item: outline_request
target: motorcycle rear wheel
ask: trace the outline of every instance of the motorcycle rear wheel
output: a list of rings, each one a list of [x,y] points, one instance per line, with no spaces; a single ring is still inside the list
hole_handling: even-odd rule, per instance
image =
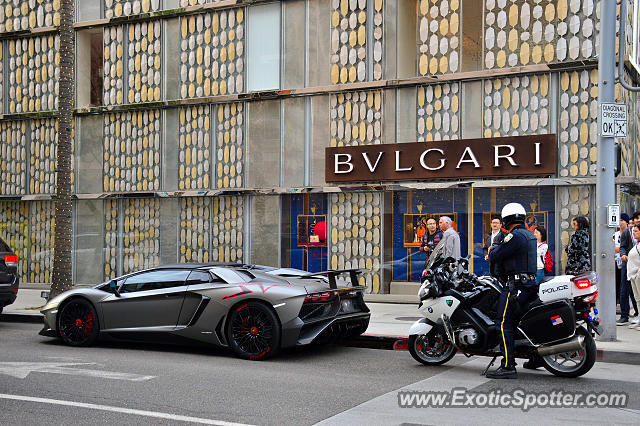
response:
[[[550,355],[542,357],[543,366],[548,371],[557,376],[562,377],[573,378],[581,376],[588,372],[593,366],[596,360],[597,353],[595,341],[588,331],[581,327],[576,330],[576,334],[582,334],[585,338],[585,347],[583,350]]]
[[[453,358],[456,353],[456,349],[452,343],[448,340],[447,336],[436,331],[436,329],[432,329],[427,335],[410,335],[408,343],[409,352],[415,360],[425,365],[435,366],[444,364]]]

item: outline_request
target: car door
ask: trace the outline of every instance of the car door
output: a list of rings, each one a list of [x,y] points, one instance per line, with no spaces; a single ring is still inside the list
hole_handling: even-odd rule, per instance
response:
[[[176,326],[187,288],[185,281],[190,271],[183,269],[158,269],[134,275],[128,277],[120,288],[120,296],[113,294],[101,302],[103,314],[105,330],[114,329],[148,328],[155,327],[171,328]]]

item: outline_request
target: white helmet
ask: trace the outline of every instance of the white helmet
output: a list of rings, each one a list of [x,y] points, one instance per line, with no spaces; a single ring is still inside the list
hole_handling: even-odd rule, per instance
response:
[[[504,226],[507,227],[515,223],[524,223],[526,216],[526,212],[524,208],[521,204],[517,203],[509,203],[503,207],[501,215]]]

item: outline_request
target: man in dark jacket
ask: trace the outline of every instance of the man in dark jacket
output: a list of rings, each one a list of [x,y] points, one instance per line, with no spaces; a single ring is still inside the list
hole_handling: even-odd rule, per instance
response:
[[[491,233],[487,234],[484,240],[483,249],[485,260],[488,260],[489,247],[499,244],[503,241],[505,234],[502,230],[502,219],[498,216],[494,216],[491,221]]]
[[[437,227],[436,220],[433,218],[429,218],[427,221],[427,231],[422,237],[421,243],[419,251],[426,253],[425,267],[434,248],[435,248],[442,238],[442,233]]]

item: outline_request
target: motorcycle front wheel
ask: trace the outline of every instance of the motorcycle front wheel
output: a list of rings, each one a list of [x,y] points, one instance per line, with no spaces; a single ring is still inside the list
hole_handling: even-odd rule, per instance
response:
[[[425,335],[410,335],[408,343],[409,351],[415,360],[425,365],[441,365],[453,358],[456,353],[456,349],[452,343],[448,340],[447,336],[440,333],[435,328]]]
[[[555,354],[542,357],[543,364],[544,368],[553,374],[560,377],[575,378],[583,375],[589,371],[593,366],[596,360],[597,353],[595,341],[588,331],[581,327],[576,330],[576,334],[582,334],[585,338],[585,346],[583,350]]]

